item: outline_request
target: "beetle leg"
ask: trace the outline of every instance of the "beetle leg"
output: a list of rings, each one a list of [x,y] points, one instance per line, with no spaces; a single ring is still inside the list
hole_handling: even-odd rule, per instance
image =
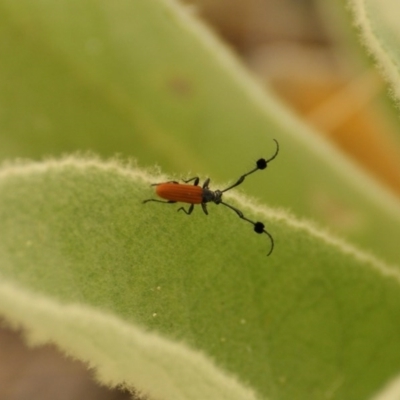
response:
[[[187,180],[182,179],[182,180],[184,183],[188,183],[192,181],[194,181],[193,185],[196,186],[198,185],[200,178],[198,177],[195,177],[191,178]]]
[[[194,207],[194,203],[193,205],[192,203],[187,211],[184,207],[181,207],[177,210],[178,212],[182,210],[183,211],[188,215],[190,215],[193,211]]]
[[[210,178],[207,178],[203,184],[203,189],[208,189],[210,181]]]
[[[147,199],[142,201],[144,202],[142,203],[146,203],[151,201],[163,203],[176,203],[176,201],[169,200],[165,201],[156,199]]]

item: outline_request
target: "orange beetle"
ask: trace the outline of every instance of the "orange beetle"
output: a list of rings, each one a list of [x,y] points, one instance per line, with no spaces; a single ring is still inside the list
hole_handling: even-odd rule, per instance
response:
[[[199,177],[194,177],[188,180],[183,180],[184,184],[174,181],[170,181],[162,183],[153,184],[152,186],[156,186],[156,194],[167,201],[152,199],[143,200],[143,204],[151,201],[165,203],[172,203],[181,202],[190,204],[188,210],[181,206],[177,211],[184,211],[188,216],[192,213],[195,204],[201,204],[204,213],[208,216],[207,203],[212,202],[216,204],[222,204],[231,209],[242,219],[250,223],[254,226],[254,231],[259,234],[264,233],[268,235],[271,241],[271,247],[268,256],[272,253],[274,246],[274,240],[270,233],[265,230],[265,225],[261,222],[254,222],[245,217],[240,210],[222,201],[222,197],[223,193],[241,184],[247,176],[258,170],[262,170],[266,168],[269,162],[273,160],[277,155],[279,151],[279,143],[274,139],[276,146],[276,150],[274,155],[270,158],[266,160],[262,158],[257,160],[255,168],[241,176],[234,184],[223,190],[214,190],[209,189],[210,178],[206,179],[202,187],[198,186],[199,182]],[[194,181],[192,186],[186,183]]]

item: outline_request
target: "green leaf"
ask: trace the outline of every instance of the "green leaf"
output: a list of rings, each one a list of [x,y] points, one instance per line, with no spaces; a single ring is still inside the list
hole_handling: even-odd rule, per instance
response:
[[[269,398],[274,399],[364,399],[383,387],[389,378],[398,374],[399,344],[399,271],[400,203],[288,112],[271,93],[262,91],[231,53],[177,2],[157,0],[90,1],[0,0],[0,106],[1,158],[34,157],[88,149],[103,154],[135,155],[142,165],[157,163],[180,178],[201,173],[212,178],[212,189],[224,187],[214,181],[232,180],[251,169],[256,158],[270,156],[275,150],[273,138],[279,140],[281,151],[265,173],[246,181],[246,190],[274,207],[257,204],[235,192],[226,194],[226,199],[254,220],[263,220],[277,243],[273,255],[266,257],[270,244],[266,235],[254,235],[251,226],[228,209],[211,205],[208,218],[198,210],[189,217],[169,205],[141,202],[154,195],[150,183],[172,179],[111,162],[75,157],[41,163],[9,164],[0,172],[0,311],[11,323],[24,325],[31,343],[54,341],[67,353],[89,362],[104,383],[132,385],[158,398],[177,399]],[[317,221],[369,251],[361,250],[313,225],[279,209],[283,208]]]
[[[275,252],[268,258],[269,243],[266,235],[255,235],[250,226],[229,209],[210,204],[208,218],[198,208],[190,217],[178,212],[175,204],[141,203],[154,194],[148,183],[164,179],[118,163],[69,157],[63,161],[4,166],[0,174],[0,259],[1,264],[0,309],[12,322],[28,326],[32,343],[54,340],[62,349],[95,367],[102,382],[115,385],[123,383],[164,399],[195,399],[208,398],[255,399],[248,385],[262,398],[281,399],[364,398],[380,387],[398,368],[399,349],[400,275],[397,270],[318,229],[283,212],[266,208],[238,195],[227,196],[226,200],[240,208],[248,217],[265,221],[276,242]]]
[[[50,154],[54,156],[70,151],[90,150],[108,156],[118,153],[137,158],[141,165],[161,165],[164,170],[178,174],[199,174],[223,181],[234,179],[244,171],[250,169],[256,159],[269,156],[275,149],[272,139],[276,138],[281,146],[281,153],[270,169],[268,181],[264,186],[254,179],[247,183],[246,190],[276,207],[283,207],[329,227],[363,248],[373,251],[385,260],[398,263],[400,259],[397,239],[400,235],[400,204],[334,149],[319,138],[278,101],[273,94],[260,87],[227,48],[221,43],[178,2],[163,0],[122,0],[118,1],[62,0],[55,2],[31,0],[1,0],[0,99],[3,116],[0,120],[0,130],[4,136],[0,147],[3,157],[40,157]]]

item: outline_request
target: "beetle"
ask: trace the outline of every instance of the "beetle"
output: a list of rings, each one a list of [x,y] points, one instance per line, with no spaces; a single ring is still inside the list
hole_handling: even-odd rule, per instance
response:
[[[176,181],[169,181],[161,183],[152,184],[151,186],[155,186],[157,195],[166,200],[152,199],[154,198],[144,200],[143,204],[151,201],[165,203],[174,203],[181,202],[190,204],[189,208],[180,207],[177,211],[182,211],[189,215],[192,213],[195,205],[200,204],[205,214],[208,216],[207,203],[213,202],[218,205],[222,204],[232,210],[242,219],[250,223],[254,226],[254,231],[259,234],[264,233],[269,236],[271,243],[270,251],[267,255],[271,254],[274,248],[274,240],[271,234],[265,229],[265,225],[261,222],[255,222],[245,217],[241,211],[222,200],[223,193],[228,191],[241,184],[247,176],[259,170],[265,169],[270,161],[276,158],[279,152],[279,144],[277,140],[273,139],[276,144],[276,150],[273,156],[266,160],[262,158],[256,161],[256,167],[248,172],[239,177],[235,183],[223,190],[216,190],[214,191],[209,188],[210,178],[206,179],[201,187],[199,184],[200,178],[196,177],[186,180],[181,180],[185,183],[180,183]],[[191,181],[194,185],[188,185]]]

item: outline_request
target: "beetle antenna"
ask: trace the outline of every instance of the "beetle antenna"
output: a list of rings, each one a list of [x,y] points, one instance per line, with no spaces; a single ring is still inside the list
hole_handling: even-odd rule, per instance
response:
[[[279,152],[279,144],[277,140],[276,139],[272,139],[275,141],[276,145],[276,150],[273,156],[266,160],[265,161],[266,165],[267,164],[274,159],[275,159]],[[264,169],[265,167],[264,168],[260,168],[260,169]]]
[[[259,234],[264,233],[270,238],[271,244],[270,250],[267,255],[268,256],[271,254],[274,248],[274,240],[272,236],[269,232],[265,230],[265,225],[261,222],[254,222],[245,217],[242,212],[238,209],[222,201],[221,202],[217,204],[222,204],[231,209],[242,219],[250,223],[254,226],[254,231]]]
[[[278,155],[279,151],[279,144],[277,140],[273,139],[275,141],[276,145],[276,150],[273,156],[266,160],[262,158],[258,160],[257,160],[256,164],[256,168],[255,168],[241,176],[239,178],[236,183],[221,191],[221,193],[225,192],[239,185],[245,180],[246,176],[250,175],[258,170],[262,170],[266,168],[269,162],[273,160]]]

